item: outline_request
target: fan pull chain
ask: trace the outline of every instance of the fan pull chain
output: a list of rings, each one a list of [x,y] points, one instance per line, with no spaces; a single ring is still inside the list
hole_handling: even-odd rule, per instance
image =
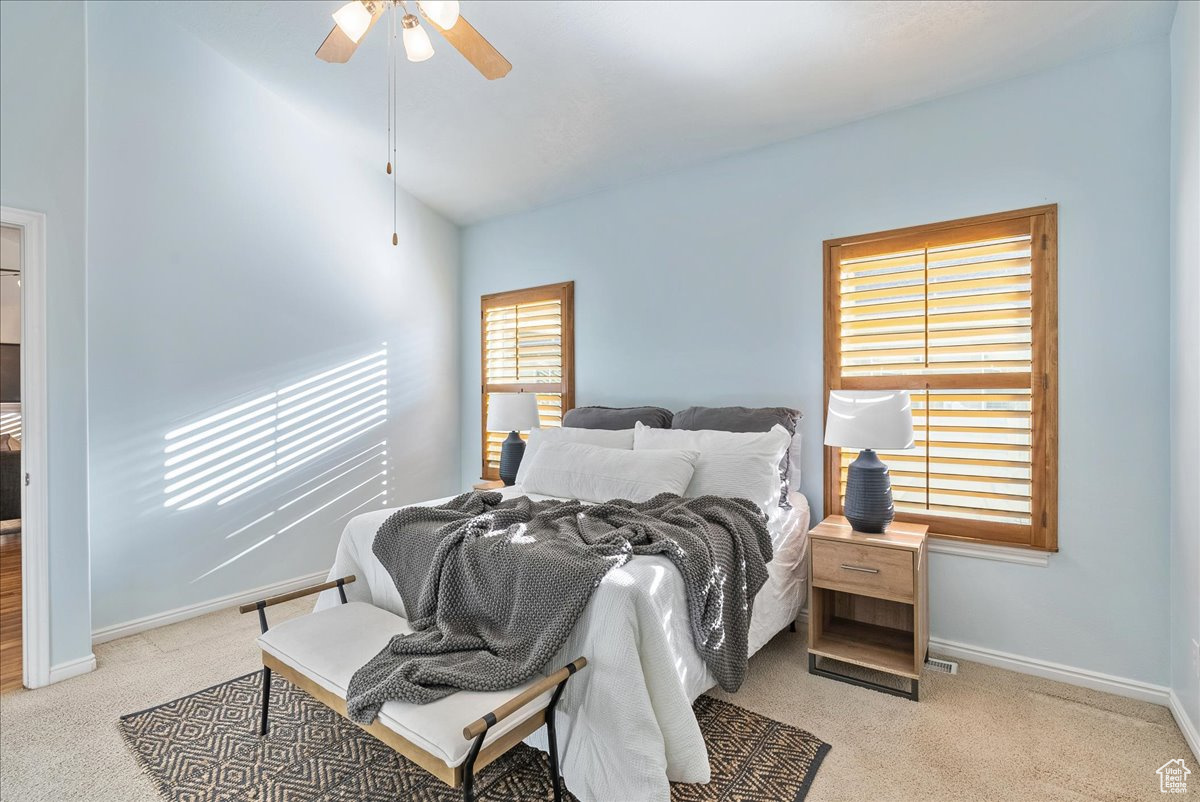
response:
[[[398,73],[397,69],[398,59],[395,54],[397,49],[396,38],[397,34],[395,5],[391,14],[392,24],[391,28],[392,40],[392,75],[391,86],[392,96],[390,105],[392,114],[392,118],[389,124],[389,128],[392,132],[391,140],[392,150],[392,162],[396,162],[398,132],[397,123],[398,110],[396,100],[396,86],[398,82]],[[398,200],[398,185],[397,172],[394,168],[392,172],[393,182],[393,235],[392,240],[393,246],[398,246],[398,216],[397,212]]]
[[[394,14],[389,12],[389,20],[388,24],[389,38],[387,49],[388,93],[388,159],[386,169],[388,175],[394,173],[391,158],[391,150],[393,133],[392,128],[393,111],[391,103],[394,95],[392,83],[394,75],[393,65],[394,53],[394,43],[393,39],[394,25]]]

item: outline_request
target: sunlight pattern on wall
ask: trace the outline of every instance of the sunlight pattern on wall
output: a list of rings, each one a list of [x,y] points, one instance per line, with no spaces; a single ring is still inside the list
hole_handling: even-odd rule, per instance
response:
[[[354,505],[342,513],[336,520],[344,521],[369,507],[387,506],[387,478],[388,454],[386,440],[373,444],[331,467],[297,487],[298,494],[283,504],[226,535],[227,540],[265,524],[271,527],[282,525],[282,527],[192,580],[195,583],[226,567],[303,522],[358,493],[349,503]],[[296,506],[306,499],[333,486],[332,492],[348,487],[329,500],[312,509]],[[377,491],[364,500],[358,501],[363,492]]]
[[[185,510],[212,503],[221,506],[321,458],[383,424],[387,417],[387,347],[167,432],[164,449],[164,507]],[[307,490],[275,511],[273,515],[361,466],[357,465]],[[357,456],[369,460],[385,458],[385,443],[378,443]],[[345,492],[339,499],[386,475],[386,470]]]
[[[0,438],[4,435],[10,435],[18,440],[23,438],[22,416],[20,412],[12,412],[6,411],[0,413]]]

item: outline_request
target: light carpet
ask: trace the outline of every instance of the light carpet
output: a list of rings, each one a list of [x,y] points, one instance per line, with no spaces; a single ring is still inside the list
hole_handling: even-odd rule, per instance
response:
[[[1189,749],[1166,708],[967,662],[955,676],[926,672],[918,703],[807,674],[804,634],[784,631],[751,660],[747,681],[737,694],[712,694],[771,718],[811,731],[834,745],[816,775],[808,800],[1089,800],[1162,799],[1155,770],[1169,759],[1182,758],[1196,771]],[[122,714],[156,705],[258,668],[254,617],[224,611],[97,646],[98,671],[36,691],[14,691],[0,696],[0,801],[15,802],[86,800],[93,802],[158,802],[157,790],[124,745],[118,721]],[[271,609],[272,622],[311,610],[307,598]]]

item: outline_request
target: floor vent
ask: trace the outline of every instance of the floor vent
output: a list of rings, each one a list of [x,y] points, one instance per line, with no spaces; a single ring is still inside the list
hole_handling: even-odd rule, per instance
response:
[[[958,674],[958,662],[932,657],[926,657],[925,666],[930,670],[942,673],[953,674]]]

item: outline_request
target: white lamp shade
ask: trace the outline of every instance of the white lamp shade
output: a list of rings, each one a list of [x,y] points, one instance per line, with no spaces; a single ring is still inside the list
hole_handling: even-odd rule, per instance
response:
[[[488,399],[487,430],[496,432],[527,431],[539,427],[539,420],[536,393],[490,393]]]
[[[457,23],[460,12],[460,5],[458,0],[420,0],[419,7],[431,21],[444,30],[449,30]]]
[[[902,390],[868,391],[830,390],[824,445],[858,449],[907,449],[914,445],[914,437],[911,404],[908,392]]]
[[[417,23],[411,27],[403,26],[402,39],[407,58],[411,62],[422,62],[432,57],[434,51],[430,40],[425,30]]]
[[[332,16],[338,27],[356,44],[360,41],[370,26],[373,16],[360,0],[353,0],[337,10]]]

